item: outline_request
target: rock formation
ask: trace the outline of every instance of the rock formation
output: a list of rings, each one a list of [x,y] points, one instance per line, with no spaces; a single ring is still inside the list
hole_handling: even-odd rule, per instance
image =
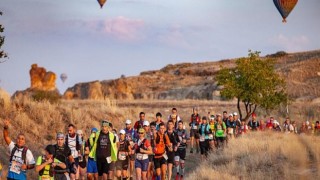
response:
[[[56,74],[50,71],[48,73],[45,68],[41,67],[37,67],[39,66],[36,64],[32,64],[31,67],[30,71],[29,71],[31,83],[30,89],[33,90],[34,90],[52,91],[56,89]]]

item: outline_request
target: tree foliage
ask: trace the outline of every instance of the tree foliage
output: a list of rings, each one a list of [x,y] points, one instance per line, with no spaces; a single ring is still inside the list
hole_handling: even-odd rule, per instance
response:
[[[235,98],[238,100],[237,106],[240,116],[241,120],[247,120],[255,111],[258,106],[265,109],[268,111],[273,109],[277,107],[281,104],[287,102],[286,86],[284,80],[276,73],[274,68],[275,60],[271,58],[264,59],[260,58],[260,52],[255,52],[249,51],[248,57],[242,58],[236,60],[236,67],[232,68],[222,68],[219,72],[217,76],[218,85],[224,86],[221,92],[221,96],[227,99],[231,99]],[[241,101],[243,104],[245,109],[246,115],[243,119],[241,108]]]
[[[6,52],[2,50],[2,45],[4,44],[5,38],[3,35],[1,35],[4,31],[4,28],[2,24],[0,24],[0,55],[0,59],[5,58],[8,58],[8,56]],[[1,17],[2,13],[0,10],[0,15]],[[0,61],[0,63],[5,61],[1,60]]]

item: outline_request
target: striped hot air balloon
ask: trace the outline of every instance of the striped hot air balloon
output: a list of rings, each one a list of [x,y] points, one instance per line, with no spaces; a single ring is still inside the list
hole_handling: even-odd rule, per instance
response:
[[[295,6],[297,4],[298,0],[273,0],[274,3],[276,7],[281,15],[283,19],[282,23],[283,22],[286,23],[286,19]]]

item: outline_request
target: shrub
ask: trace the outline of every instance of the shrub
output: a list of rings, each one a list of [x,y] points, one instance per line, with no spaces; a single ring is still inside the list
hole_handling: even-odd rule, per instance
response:
[[[37,90],[39,91],[34,91],[32,97],[33,100],[36,101],[49,101],[51,103],[57,103],[60,99],[61,97],[59,93],[55,91],[45,91]]]

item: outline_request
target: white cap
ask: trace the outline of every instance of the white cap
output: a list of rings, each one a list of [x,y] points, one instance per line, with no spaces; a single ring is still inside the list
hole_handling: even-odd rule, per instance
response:
[[[237,116],[238,114],[239,113],[235,112],[234,111],[233,116]]]
[[[230,116],[228,117],[233,116],[232,112],[231,114],[228,115]]]
[[[123,129],[121,129],[119,133],[122,134],[126,134],[125,130]]]
[[[305,122],[307,126],[308,125],[310,124],[308,120]]]
[[[149,121],[145,120],[143,123],[143,126],[149,126],[150,125]]]
[[[279,125],[279,123],[276,119],[275,121],[274,119],[273,124],[275,124]]]
[[[131,124],[131,120],[127,119],[125,123],[126,124]]]

